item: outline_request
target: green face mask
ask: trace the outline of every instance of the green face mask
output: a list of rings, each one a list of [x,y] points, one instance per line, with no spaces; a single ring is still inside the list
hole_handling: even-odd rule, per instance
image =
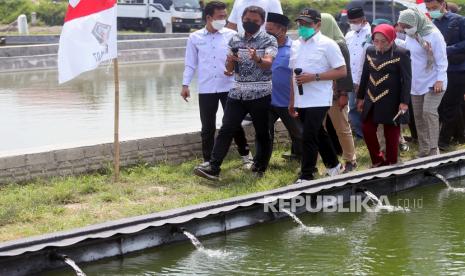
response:
[[[431,18],[435,19],[439,19],[442,18],[443,14],[444,15],[441,11],[442,10],[434,10],[430,12],[430,14]]]
[[[299,36],[303,38],[305,40],[307,40],[312,37],[315,33],[315,29],[311,27],[303,26],[299,26],[298,28],[298,32]]]

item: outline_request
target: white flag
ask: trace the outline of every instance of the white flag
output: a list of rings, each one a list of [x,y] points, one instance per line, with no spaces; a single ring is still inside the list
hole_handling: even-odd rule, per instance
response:
[[[58,56],[58,62],[59,84],[64,83],[74,78],[83,72],[92,70],[98,67],[101,62],[117,57],[117,37],[116,0],[70,0],[62,31],[60,38]]]

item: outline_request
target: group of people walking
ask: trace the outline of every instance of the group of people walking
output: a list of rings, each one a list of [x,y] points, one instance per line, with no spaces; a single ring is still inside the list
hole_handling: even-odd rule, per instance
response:
[[[465,88],[465,18],[448,11],[444,0],[425,0],[432,19],[415,8],[402,11],[396,24],[382,18],[368,23],[362,8],[352,8],[347,12],[351,29],[344,37],[333,16],[311,8],[304,8],[295,20],[299,38],[293,41],[287,34],[291,21],[283,13],[279,0],[236,0],[228,20],[225,3],[213,0],[204,6],[206,26],[190,35],[187,43],[184,75],[181,96],[187,101],[190,96],[189,86],[197,70],[203,157],[205,161],[194,169],[195,174],[210,180],[219,179],[221,165],[234,139],[245,167],[259,177],[266,172],[272,153],[275,122],[280,119],[288,131],[292,142],[291,151],[286,157],[301,160],[300,180],[314,179],[319,154],[326,168],[326,175],[333,176],[354,170],[357,166],[354,138],[363,138],[369,151],[373,167],[396,164],[400,150],[409,150],[402,133],[402,128],[409,126],[413,137],[418,139],[420,157],[435,155],[451,143],[465,141],[462,111]],[[255,133],[255,154],[252,158],[241,123],[248,113],[251,117]],[[217,110],[220,102],[223,107],[224,113],[221,129],[215,139]],[[339,161],[337,153],[341,153],[343,162]],[[328,134],[329,127],[335,130]]]

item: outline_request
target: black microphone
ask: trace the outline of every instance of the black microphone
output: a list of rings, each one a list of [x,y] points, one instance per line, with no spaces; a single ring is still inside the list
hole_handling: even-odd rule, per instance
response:
[[[294,72],[296,75],[300,75],[302,73],[302,69],[300,68],[296,68],[295,67]],[[302,85],[298,85],[299,95],[303,95],[303,89]]]
[[[239,74],[239,65],[237,61],[234,62],[234,67],[235,73]],[[234,56],[237,57],[238,57],[238,53],[239,49],[237,48],[232,48],[231,50]]]

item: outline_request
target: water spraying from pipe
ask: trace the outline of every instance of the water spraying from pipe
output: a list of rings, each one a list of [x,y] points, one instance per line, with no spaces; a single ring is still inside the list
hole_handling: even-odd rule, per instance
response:
[[[408,212],[410,211],[410,209],[398,206],[388,205],[384,204],[378,197],[371,192],[367,190],[363,190],[363,192],[374,204],[375,202],[375,212],[382,210],[385,210],[389,212],[401,211]]]
[[[201,242],[192,234],[189,232],[185,230],[182,230],[182,233],[187,237],[188,237],[191,242],[195,247],[195,248],[199,250],[203,250],[205,249]]]
[[[72,268],[77,276],[86,276],[86,275],[74,261],[66,255],[54,252],[52,253],[51,253],[50,257],[52,260],[61,261],[65,263]]]
[[[287,214],[288,216],[292,218],[292,220],[298,224],[299,224],[300,227],[306,231],[313,234],[323,234],[325,233],[325,229],[322,227],[310,227],[305,225],[295,214],[290,211],[285,209],[281,209],[280,211]]]
[[[426,174],[435,177],[445,184],[447,186],[448,190],[455,192],[465,192],[465,188],[460,188],[452,187],[449,181],[442,175],[438,173],[430,173]]]
[[[173,231],[179,233],[180,233],[186,236],[194,246],[197,250],[199,252],[205,255],[210,258],[217,258],[221,259],[222,258],[231,257],[231,252],[227,252],[223,250],[207,249],[203,246],[203,244],[199,241],[195,235],[187,231],[183,228],[177,228]]]

